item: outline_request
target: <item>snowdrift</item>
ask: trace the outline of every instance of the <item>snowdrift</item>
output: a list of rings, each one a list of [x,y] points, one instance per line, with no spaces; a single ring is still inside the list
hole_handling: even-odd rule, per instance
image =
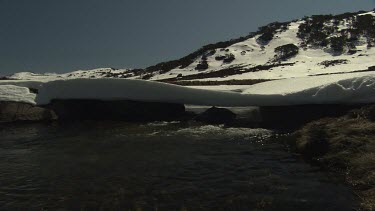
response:
[[[75,80],[54,81],[44,84],[39,91],[39,94],[36,99],[37,104],[47,104],[53,99],[88,99],[111,100],[130,100],[152,102],[162,102],[188,104],[201,105],[234,106],[247,105],[255,104],[259,101],[271,104],[274,103],[273,99],[261,95],[249,97],[236,93],[216,91],[196,89],[174,85],[156,82],[140,80],[122,79],[73,79]]]
[[[11,102],[20,102],[32,104],[36,104],[35,103],[36,94],[30,92],[30,91],[28,88],[19,86],[11,85],[0,85],[0,101]]]
[[[221,91],[192,88],[150,81],[125,79],[80,79],[53,81],[44,83],[29,83],[21,82],[17,84],[11,81],[12,85],[0,85],[0,100],[5,101],[9,101],[24,102],[41,105],[47,104],[54,99],[92,99],[108,101],[117,100],[129,100],[151,102],[160,102],[199,105],[236,107],[243,106],[279,106],[313,104],[350,104],[371,103],[375,103],[375,74],[371,73],[359,75],[349,74],[340,77],[330,76],[325,76],[301,78],[272,81],[245,87],[235,92],[231,91]],[[34,87],[37,85],[39,93],[36,95],[29,92],[29,89],[21,86]]]
[[[244,89],[241,93],[196,89],[155,82],[136,80],[112,79],[79,79],[64,81],[55,81],[44,84],[41,89],[36,99],[36,104],[47,104],[53,99],[89,99],[112,100],[131,100],[153,102],[163,102],[189,104],[198,105],[221,106],[272,106],[291,105],[314,104],[346,104],[369,103],[375,102],[375,77],[373,75],[346,79],[313,87],[305,89],[302,87],[298,89],[297,83],[303,83],[304,79],[298,79],[294,81],[296,88],[288,93],[274,94],[262,94],[250,91],[256,89],[257,85],[252,86],[248,89]],[[273,89],[276,93],[279,86],[290,86],[290,80],[285,80],[281,81],[268,82],[269,89]],[[260,84],[257,86],[265,86]]]

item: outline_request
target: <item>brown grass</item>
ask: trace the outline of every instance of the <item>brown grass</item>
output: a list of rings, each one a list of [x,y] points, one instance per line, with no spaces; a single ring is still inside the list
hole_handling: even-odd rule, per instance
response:
[[[337,118],[329,118],[318,120],[308,124],[296,133],[296,148],[306,159],[319,164],[328,169],[340,173],[345,176],[346,181],[352,186],[362,202],[361,206],[363,210],[375,210],[375,123],[372,115],[375,110],[375,106],[368,106],[361,109],[356,110],[343,117]]]

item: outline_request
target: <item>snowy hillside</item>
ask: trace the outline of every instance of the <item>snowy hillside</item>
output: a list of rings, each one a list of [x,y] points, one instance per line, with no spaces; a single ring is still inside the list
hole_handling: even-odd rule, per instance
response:
[[[14,79],[48,81],[52,80],[82,78],[122,78],[154,80],[184,85],[212,85],[227,84],[248,85],[268,80],[310,76],[314,75],[337,74],[353,72],[375,71],[375,65],[375,11],[368,12],[348,13],[334,16],[330,15],[318,15],[284,23],[275,22],[263,27],[260,27],[258,31],[237,39],[205,46],[189,55],[178,60],[165,62],[143,69],[130,70],[126,69],[103,68],[91,70],[81,70],[63,74],[36,74],[27,72],[15,74],[7,78]]]
[[[276,79],[308,76],[312,75],[370,70],[375,64],[375,49],[374,45],[375,35],[375,14],[373,11],[359,14],[346,14],[335,16],[315,16],[287,23],[276,23],[260,28],[260,31],[244,41],[237,42],[227,47],[211,49],[198,56],[186,67],[175,67],[168,71],[164,70],[151,73],[151,80],[175,79],[180,80],[221,81],[255,79]]]
[[[66,79],[85,78],[126,78],[131,77],[135,75],[133,70],[127,69],[104,68],[103,68],[97,68],[99,69],[85,70],[79,70],[68,73],[60,74],[54,73],[50,73],[40,74],[28,72],[22,72],[11,75],[7,77],[8,79],[25,80],[35,80],[46,81]]]

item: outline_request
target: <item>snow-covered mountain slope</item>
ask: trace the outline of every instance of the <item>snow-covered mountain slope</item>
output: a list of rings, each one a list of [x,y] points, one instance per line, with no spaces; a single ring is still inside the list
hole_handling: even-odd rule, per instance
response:
[[[51,80],[81,78],[123,78],[155,80],[185,85],[203,85],[215,82],[219,84],[253,84],[255,80],[282,79],[326,74],[371,71],[375,71],[375,22],[375,11],[366,12],[362,11],[357,13],[347,13],[335,16],[329,15],[319,15],[283,23],[276,22],[260,28],[257,32],[252,33],[247,36],[232,40],[208,45],[178,60],[161,63],[147,68],[134,70],[126,69],[103,68],[85,71],[81,70],[63,74],[48,74],[18,73],[8,77],[12,79],[50,81]]]
[[[127,69],[104,68],[103,68],[96,68],[98,69],[86,70],[79,70],[68,73],[61,74],[53,73],[48,73],[40,74],[29,72],[22,72],[11,75],[7,77],[8,79],[21,80],[35,80],[46,81],[66,79],[85,78],[127,78],[132,77],[136,74],[133,70]]]
[[[346,14],[335,16],[315,16],[287,23],[275,23],[261,28],[261,32],[247,39],[224,48],[211,49],[198,56],[186,67],[175,67],[168,71],[157,71],[148,76],[153,80],[183,80],[218,81],[256,79],[276,79],[308,76],[312,75],[347,72],[368,70],[372,70],[375,63],[375,49],[374,45],[375,35],[375,12],[371,11],[357,14]]]

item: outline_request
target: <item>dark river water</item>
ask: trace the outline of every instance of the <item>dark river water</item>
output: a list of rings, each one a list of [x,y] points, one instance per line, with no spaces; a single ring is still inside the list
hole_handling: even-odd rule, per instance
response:
[[[350,189],[317,168],[305,163],[287,151],[285,146],[277,142],[272,132],[264,129],[226,128],[222,126],[194,125],[179,122],[169,123],[132,124],[117,122],[81,122],[68,123],[13,125],[0,125],[0,210],[350,210],[357,205],[356,200]]]

